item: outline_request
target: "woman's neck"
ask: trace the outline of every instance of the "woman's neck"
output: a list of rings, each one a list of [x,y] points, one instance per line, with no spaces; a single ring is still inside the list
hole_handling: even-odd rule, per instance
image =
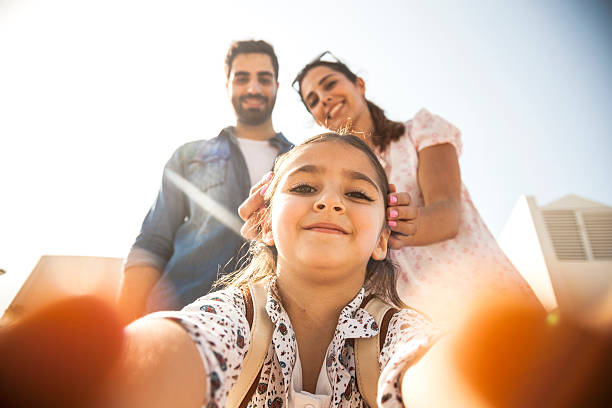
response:
[[[375,150],[376,149],[372,141],[372,137],[375,131],[375,127],[373,119],[371,113],[369,109],[366,104],[365,112],[358,117],[351,125],[351,133],[352,133],[359,137],[367,143],[371,149]]]

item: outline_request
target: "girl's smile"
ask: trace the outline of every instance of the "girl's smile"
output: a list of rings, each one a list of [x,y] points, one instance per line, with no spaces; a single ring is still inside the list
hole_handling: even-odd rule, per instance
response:
[[[331,223],[316,223],[303,228],[310,231],[332,234],[337,234],[342,235],[349,234],[341,226]]]

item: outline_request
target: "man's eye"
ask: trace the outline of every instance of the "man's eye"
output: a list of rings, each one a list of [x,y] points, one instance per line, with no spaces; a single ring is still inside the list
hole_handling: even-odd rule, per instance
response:
[[[360,191],[353,191],[346,194],[349,197],[357,199],[364,200],[371,202],[375,201],[368,195],[364,192]]]
[[[267,86],[271,84],[272,82],[272,80],[268,78],[260,78],[259,80],[260,84]]]
[[[305,184],[300,184],[290,189],[290,192],[301,194],[306,194],[313,193],[317,190],[315,188],[309,185]]]
[[[236,77],[235,80],[236,83],[243,84],[247,82],[248,82],[248,78],[246,77]]]

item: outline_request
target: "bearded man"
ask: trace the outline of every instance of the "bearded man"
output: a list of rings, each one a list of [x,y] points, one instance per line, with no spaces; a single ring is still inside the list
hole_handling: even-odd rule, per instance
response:
[[[239,205],[248,197],[250,187],[272,169],[276,156],[289,150],[293,146],[282,134],[275,131],[271,119],[278,88],[278,59],[271,45],[263,41],[236,41],[230,47],[225,60],[226,87],[236,115],[236,124],[225,128],[213,139],[190,142],[178,148],[167,163],[159,193],[147,216],[126,260],[119,290],[118,305],[126,323],[146,313],[158,310],[174,310],[179,309],[207,293],[216,279],[219,271],[233,271],[244,252],[244,241],[237,233],[220,221],[218,215],[201,207],[191,194],[185,194],[167,175],[172,172],[187,180],[209,198],[236,215]]]

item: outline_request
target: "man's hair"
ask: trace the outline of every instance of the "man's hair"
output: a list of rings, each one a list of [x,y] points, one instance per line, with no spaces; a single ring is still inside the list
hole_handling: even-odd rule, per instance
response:
[[[245,40],[243,41],[236,41],[231,44],[225,59],[225,68],[226,78],[229,78],[233,62],[237,55],[244,54],[255,53],[268,55],[271,59],[274,70],[275,79],[278,80],[279,65],[277,57],[271,44],[268,43],[262,40]]]

